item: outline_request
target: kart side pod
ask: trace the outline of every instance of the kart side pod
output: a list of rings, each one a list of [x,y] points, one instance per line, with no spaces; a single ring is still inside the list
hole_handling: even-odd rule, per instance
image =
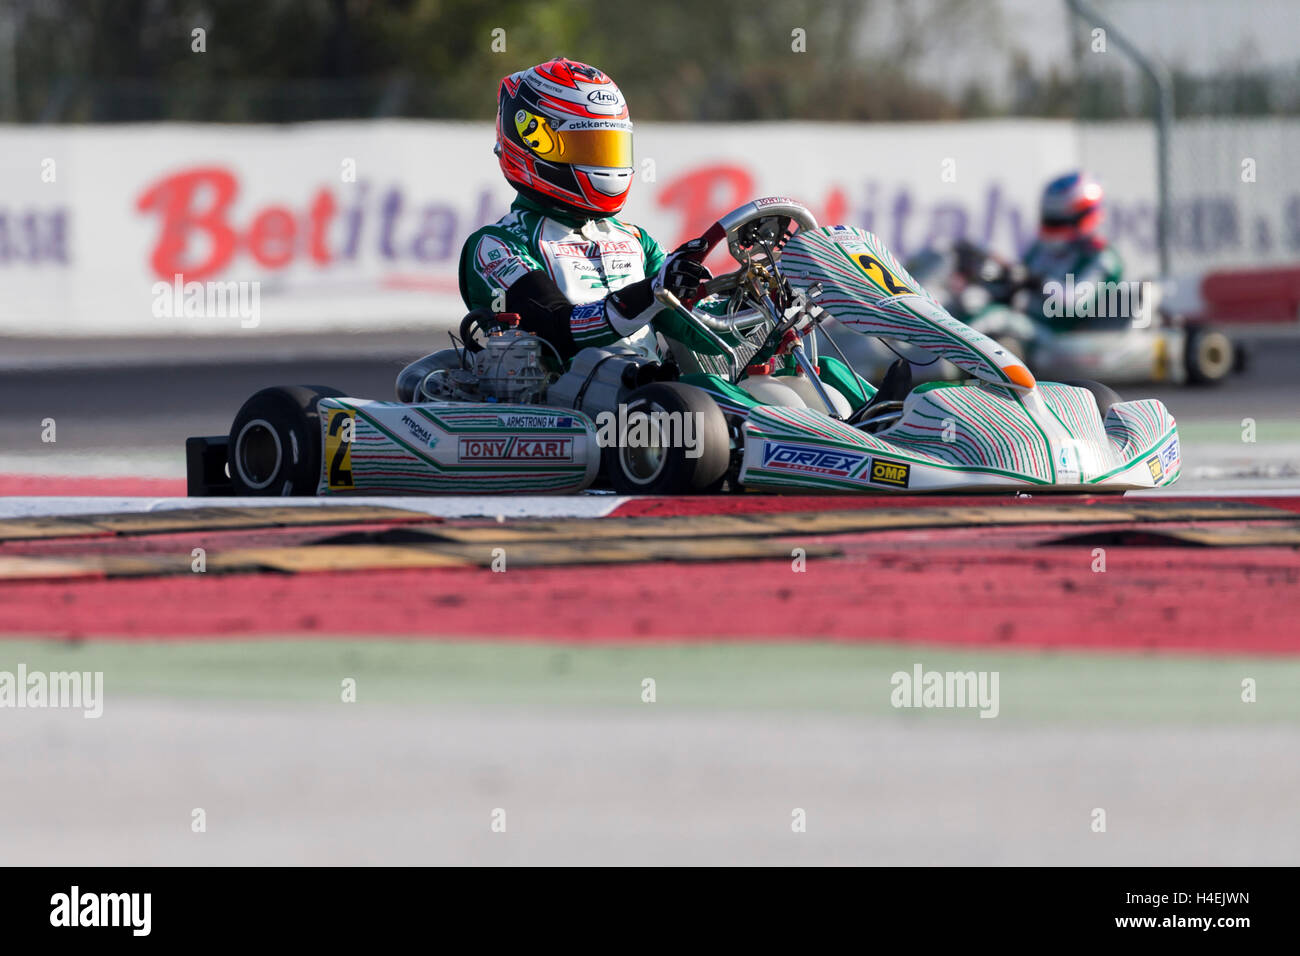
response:
[[[581,491],[594,481],[601,466],[601,453],[594,424],[580,412],[536,405],[439,403],[406,404],[340,397],[323,399],[319,405],[322,453],[317,494],[552,493]]]
[[[228,436],[192,437],[186,443],[189,495],[275,496],[357,494],[459,494],[575,492],[590,486],[600,470],[602,457],[596,429],[589,417],[575,411],[528,404],[406,403],[356,399],[321,386],[280,386],[264,389],[248,399],[235,418]]]

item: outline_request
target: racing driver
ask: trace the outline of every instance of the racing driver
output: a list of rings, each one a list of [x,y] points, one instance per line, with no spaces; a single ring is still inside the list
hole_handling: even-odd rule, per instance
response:
[[[1099,232],[1104,212],[1102,186],[1085,173],[1074,171],[1052,180],[1046,185],[1041,199],[1039,236],[1026,252],[1022,264],[1027,275],[1026,286],[1034,290],[1023,306],[1031,318],[1057,331],[1066,331],[1081,323],[1078,316],[1096,316],[1106,285],[1120,282],[1123,272],[1122,260]],[[1043,307],[1047,295],[1039,292],[1049,282],[1064,284],[1071,275],[1075,288],[1092,290],[1093,301],[1088,308],[1081,307],[1078,297],[1072,309],[1053,312]]]
[[[549,341],[566,361],[584,347],[626,345],[652,359],[661,359],[655,333],[660,332],[699,352],[716,354],[717,349],[672,311],[662,309],[654,295],[661,287],[684,299],[697,297],[700,284],[712,276],[688,255],[699,239],[669,255],[642,229],[616,218],[627,198],[633,178],[632,125],[623,95],[609,76],[590,66],[561,57],[503,78],[499,87],[494,150],[505,177],[518,194],[506,216],[469,236],[459,262],[459,289],[468,308],[519,314],[521,328]]]

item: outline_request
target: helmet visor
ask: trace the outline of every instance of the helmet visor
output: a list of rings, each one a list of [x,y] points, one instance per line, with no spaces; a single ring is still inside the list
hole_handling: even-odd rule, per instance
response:
[[[535,155],[550,162],[586,166],[625,168],[632,166],[632,129],[606,128],[556,131],[545,117],[522,109],[515,113],[515,128],[524,143]]]
[[[1091,210],[1086,210],[1079,213],[1067,215],[1044,215],[1041,220],[1041,225],[1046,228],[1061,229],[1076,227]]]

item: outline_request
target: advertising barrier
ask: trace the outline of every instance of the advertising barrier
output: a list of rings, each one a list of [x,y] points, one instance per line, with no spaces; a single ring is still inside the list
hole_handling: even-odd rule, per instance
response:
[[[461,243],[473,229],[504,214],[513,195],[496,166],[491,123],[375,121],[272,126],[169,125],[0,128],[0,334],[11,336],[213,335],[442,327],[463,313],[456,274]],[[875,231],[902,259],[939,238],[963,235],[1012,256],[1033,238],[1039,189],[1052,176],[1086,161],[1108,188],[1109,229],[1134,278],[1155,274],[1154,163],[1150,128],[1139,123],[1086,127],[1058,120],[929,124],[638,124],[636,136],[637,181],[624,215],[671,249],[746,199],[780,192],[805,202],[823,223],[846,223]],[[1286,262],[1300,258],[1300,192],[1285,193],[1279,161],[1300,146],[1300,126],[1274,126],[1255,181],[1241,184],[1236,163],[1202,180],[1202,193],[1180,194],[1174,233],[1179,266],[1188,274],[1228,266]]]

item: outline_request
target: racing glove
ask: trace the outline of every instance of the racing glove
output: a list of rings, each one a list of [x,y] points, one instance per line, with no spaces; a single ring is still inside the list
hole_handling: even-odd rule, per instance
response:
[[[704,240],[696,239],[685,243],[666,258],[658,273],[631,284],[611,294],[608,300],[619,315],[609,317],[617,329],[619,317],[639,327],[649,320],[658,307],[654,294],[661,288],[666,289],[688,304],[697,299],[700,285],[713,277],[708,269],[690,257],[691,253],[698,254],[704,247]]]
[[[697,238],[682,245],[667,257],[656,278],[654,291],[663,288],[688,304],[694,302],[699,296],[699,286],[712,278],[710,271],[695,259],[705,248],[705,240]]]

